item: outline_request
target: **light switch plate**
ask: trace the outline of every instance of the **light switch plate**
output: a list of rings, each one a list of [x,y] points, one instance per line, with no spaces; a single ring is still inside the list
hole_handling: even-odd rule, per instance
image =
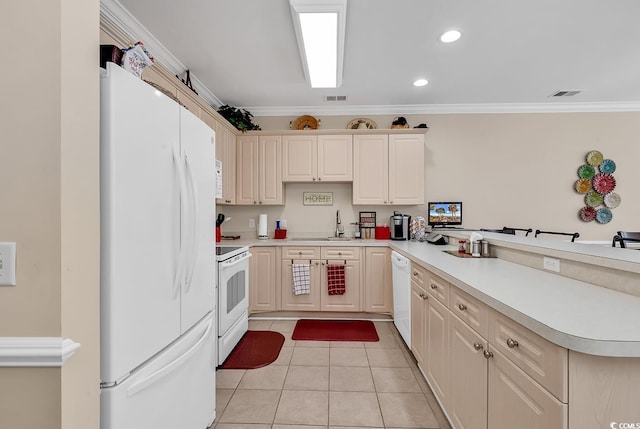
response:
[[[16,269],[16,242],[0,242],[0,286],[16,286],[16,280],[15,276]]]

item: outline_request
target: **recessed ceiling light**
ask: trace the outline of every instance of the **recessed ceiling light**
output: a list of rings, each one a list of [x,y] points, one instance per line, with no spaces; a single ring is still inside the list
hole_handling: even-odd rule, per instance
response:
[[[461,32],[457,30],[451,30],[446,32],[441,36],[440,40],[445,43],[449,43],[457,41],[461,36]]]
[[[428,80],[424,79],[417,79],[417,80],[413,82],[413,86],[420,87],[425,86],[428,84]]]

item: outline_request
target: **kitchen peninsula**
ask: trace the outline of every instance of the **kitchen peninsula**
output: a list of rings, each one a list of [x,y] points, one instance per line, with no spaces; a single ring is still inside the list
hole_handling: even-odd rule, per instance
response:
[[[456,248],[408,241],[354,240],[342,242],[286,240],[262,240],[249,243],[257,248],[289,246],[372,247],[400,252],[412,260],[412,320],[419,327],[412,332],[412,351],[426,379],[455,427],[466,427],[470,421],[487,421],[490,429],[511,427],[518,422],[528,422],[527,427],[554,428],[607,428],[611,422],[640,422],[640,320],[640,252],[601,246],[485,233],[497,258],[458,258],[444,252]],[[560,259],[560,274],[542,270],[544,256]],[[468,233],[450,231],[450,240],[467,237]],[[371,268],[364,261],[363,272]],[[362,282],[364,295],[368,285]]]

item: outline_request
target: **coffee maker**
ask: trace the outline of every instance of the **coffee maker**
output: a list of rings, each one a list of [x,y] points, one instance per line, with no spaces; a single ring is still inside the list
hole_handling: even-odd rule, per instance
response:
[[[410,225],[411,217],[407,215],[404,215],[394,210],[394,214],[390,218],[390,236],[392,240],[409,240],[410,235]]]

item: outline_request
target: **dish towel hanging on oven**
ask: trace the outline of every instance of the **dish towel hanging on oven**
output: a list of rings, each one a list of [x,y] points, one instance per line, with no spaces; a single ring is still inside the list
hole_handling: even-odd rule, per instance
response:
[[[341,295],[345,294],[345,264],[336,265],[332,264],[327,266],[327,273],[328,295]]]
[[[310,294],[310,264],[292,264],[293,291],[294,295]]]

